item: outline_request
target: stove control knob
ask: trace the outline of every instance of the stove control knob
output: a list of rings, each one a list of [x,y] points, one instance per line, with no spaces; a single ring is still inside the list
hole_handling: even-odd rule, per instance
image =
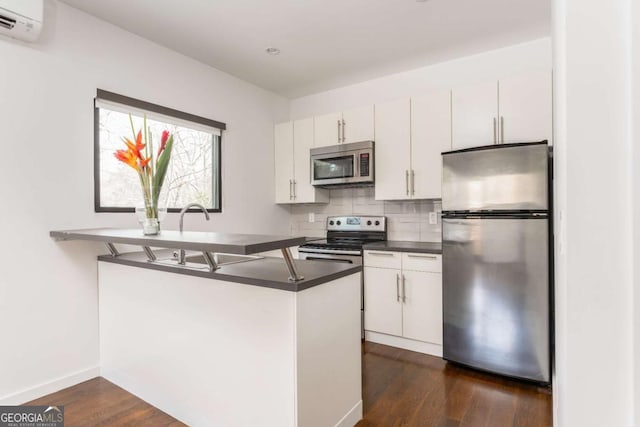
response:
[[[376,226],[379,226],[380,225],[380,221],[378,220],[376,220],[375,223]]]
[[[339,219],[336,224],[339,226],[341,225],[341,221]]]
[[[329,223],[329,225],[333,226],[334,225],[334,221],[332,219]]]
[[[368,220],[367,223],[368,226],[371,226],[372,225],[372,221],[370,220]]]

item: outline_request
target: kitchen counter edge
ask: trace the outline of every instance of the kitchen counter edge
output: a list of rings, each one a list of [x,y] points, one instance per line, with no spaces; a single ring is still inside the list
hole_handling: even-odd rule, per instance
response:
[[[427,242],[405,241],[384,241],[382,242],[375,242],[366,244],[363,246],[363,250],[373,250],[380,251],[399,252],[425,253],[432,254],[442,254],[442,244],[439,242]]]
[[[152,262],[148,262],[144,252],[130,252],[114,257],[110,255],[98,255],[98,261],[119,264],[128,266],[172,273],[209,279],[232,282],[293,292],[298,292],[362,271],[362,267],[338,263],[329,263],[318,261],[294,260],[300,274],[304,276],[303,280],[296,282],[288,280],[289,273],[282,258],[271,257],[235,264],[223,265],[217,270],[212,272],[205,269],[194,269]]]

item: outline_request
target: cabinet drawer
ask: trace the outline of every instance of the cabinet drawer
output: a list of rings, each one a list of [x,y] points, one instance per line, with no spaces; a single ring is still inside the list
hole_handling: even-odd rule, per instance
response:
[[[367,267],[390,268],[396,269],[400,269],[402,264],[402,258],[400,253],[395,252],[372,250],[365,250],[364,253],[364,265]]]
[[[442,273],[442,256],[439,254],[417,253],[402,253],[402,267],[404,270],[429,272]]]

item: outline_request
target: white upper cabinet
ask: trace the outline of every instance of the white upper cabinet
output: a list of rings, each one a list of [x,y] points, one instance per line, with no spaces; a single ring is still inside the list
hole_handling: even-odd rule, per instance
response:
[[[293,141],[293,122],[289,122],[281,123],[275,125],[274,143],[275,159],[275,193],[276,203],[292,203],[292,192],[294,172]]]
[[[295,203],[329,202],[327,198],[319,195],[326,195],[326,190],[317,190],[311,184],[310,161],[310,150],[313,146],[314,138],[314,121],[312,117],[307,119],[297,120],[293,122],[293,143],[294,161],[294,186],[293,190]]]
[[[493,81],[472,85],[453,88],[452,109],[453,130],[452,141],[454,150],[484,145],[547,140],[551,142],[552,136],[552,77],[550,71],[535,71],[506,77]]]
[[[317,189],[311,185],[310,170],[310,150],[313,145],[314,137],[314,118],[309,118],[290,122],[276,124],[274,140],[275,147],[275,189],[276,203],[284,204],[305,203],[327,203],[330,198],[327,190]]]
[[[541,141],[546,139],[551,142],[552,138],[552,76],[550,71],[539,71],[500,79],[499,86],[500,143]]]
[[[498,133],[498,83],[496,79],[491,81],[456,87],[452,89],[452,146],[454,150],[497,143]]]
[[[368,106],[344,111],[342,117],[342,129],[343,135],[342,142],[347,143],[365,141],[374,141],[374,105]]]
[[[328,146],[337,144],[341,142],[342,117],[342,113],[333,113],[314,117],[314,138],[315,136],[314,145],[316,147]]]
[[[451,150],[451,137],[450,90],[431,90],[411,99],[402,99],[375,106],[375,127],[376,173],[375,196],[376,200],[424,199],[441,197],[441,152]]]
[[[382,104],[376,104],[375,111],[375,199],[380,200],[409,199],[410,195],[409,181],[410,177],[411,162],[410,119],[410,99],[402,99]]]
[[[432,90],[411,99],[411,141],[412,197],[418,199],[424,199],[441,198],[442,161],[440,153],[451,150],[451,90]]]
[[[354,109],[339,113],[333,113],[314,117],[315,135],[314,147],[318,147],[336,145],[342,143],[357,142],[369,140],[374,140],[374,108],[373,105]]]

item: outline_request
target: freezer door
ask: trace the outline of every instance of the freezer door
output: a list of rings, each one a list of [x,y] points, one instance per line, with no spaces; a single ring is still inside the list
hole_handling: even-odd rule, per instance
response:
[[[442,211],[523,210],[548,210],[548,147],[545,142],[535,144],[515,144],[443,154]]]
[[[502,217],[467,219],[443,218],[443,351],[445,359],[495,373],[542,382],[550,382],[550,336],[548,233],[548,219],[515,219]]]

